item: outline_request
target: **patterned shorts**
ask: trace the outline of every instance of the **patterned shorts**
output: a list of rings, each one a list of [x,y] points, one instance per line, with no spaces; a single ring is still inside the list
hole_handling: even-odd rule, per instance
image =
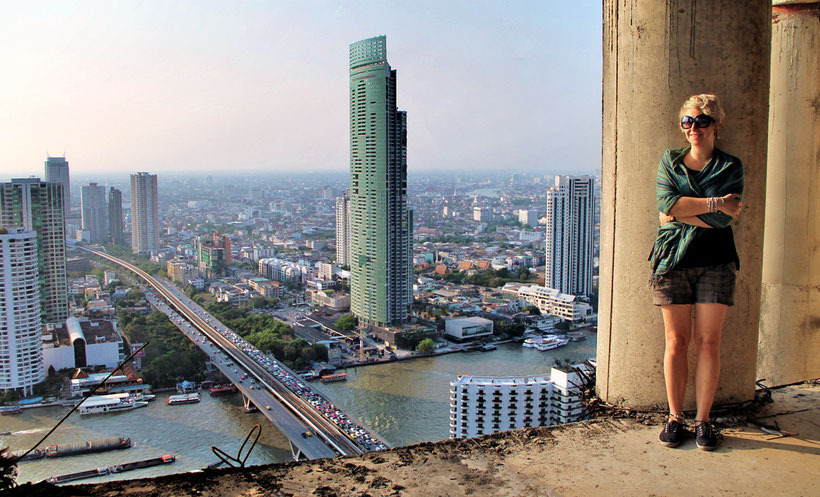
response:
[[[717,303],[732,306],[734,302],[734,296],[736,281],[736,271],[734,263],[715,266],[674,269],[655,278],[653,285],[654,295],[653,304],[658,306],[667,305],[705,303]]]

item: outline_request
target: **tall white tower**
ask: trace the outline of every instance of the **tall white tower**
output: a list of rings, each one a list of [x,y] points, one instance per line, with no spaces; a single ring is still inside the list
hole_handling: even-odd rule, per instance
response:
[[[545,287],[557,289],[562,293],[577,295],[588,295],[592,294],[593,258],[593,224],[594,220],[593,199],[593,189],[594,179],[589,176],[572,177],[568,176],[557,176],[553,187],[547,192],[546,259]]]
[[[336,198],[336,265],[350,267],[350,204],[349,191],[345,191],[344,195]]]
[[[23,395],[33,394],[32,387],[44,379],[44,373],[42,349],[42,328],[38,279],[38,257],[36,232],[18,228],[0,228],[0,366],[0,390],[20,390]]]

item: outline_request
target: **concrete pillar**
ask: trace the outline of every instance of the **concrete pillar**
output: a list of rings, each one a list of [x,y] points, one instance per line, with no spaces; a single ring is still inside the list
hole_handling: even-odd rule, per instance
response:
[[[765,194],[771,17],[771,7],[767,1],[721,0],[604,0],[603,95],[603,160],[597,391],[604,400],[636,408],[666,405],[662,366],[664,341],[661,313],[652,303],[647,259],[658,228],[655,185],[658,161],[665,149],[686,145],[677,117],[680,106],[692,94],[711,92],[718,94],[728,115],[717,146],[743,160],[745,168],[745,210],[733,229],[741,261],[735,307],[730,310],[724,329],[721,376],[716,403],[751,399],[754,394],[759,320],[762,243]],[[686,406],[695,404],[691,378]]]
[[[820,195],[817,191],[820,186],[820,116],[820,2],[797,2],[780,0],[773,3],[770,111],[767,183],[760,334],[758,357],[758,377],[765,378],[768,385],[782,385],[820,377]]]

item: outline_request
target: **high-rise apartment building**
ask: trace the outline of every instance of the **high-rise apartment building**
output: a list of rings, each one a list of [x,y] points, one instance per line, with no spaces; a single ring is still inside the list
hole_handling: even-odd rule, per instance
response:
[[[40,298],[40,307],[43,323],[52,323],[63,322],[69,315],[66,275],[65,228],[63,193],[63,185],[55,182],[44,182],[37,178],[23,178],[0,184],[0,227],[5,228],[19,227],[36,233],[37,244]]]
[[[25,395],[33,393],[32,386],[44,379],[42,343],[42,332],[38,270],[37,235],[34,231],[27,231],[22,228],[1,228],[0,233],[0,390],[18,390]]]
[[[108,200],[108,239],[112,244],[119,245],[124,245],[124,227],[122,207],[122,194],[120,190],[112,187],[109,191]]]
[[[336,206],[335,210],[336,218],[336,265],[350,267],[350,202],[349,191],[345,191],[344,195],[336,198]]]
[[[351,309],[361,323],[382,326],[398,324],[406,319],[409,306],[412,302],[412,213],[407,206],[407,170],[406,149],[407,126],[406,113],[397,109],[397,73],[388,64],[385,35],[351,43],[349,52],[350,144],[350,235]]]
[[[555,185],[547,191],[546,268],[545,287],[557,289],[562,293],[573,295],[590,295],[593,290],[592,284],[593,278],[593,187],[594,179],[589,176],[570,177],[566,176],[558,176],[555,180]]]
[[[55,182],[61,184],[63,188],[64,217],[69,218],[71,208],[70,195],[69,164],[64,157],[47,157],[45,164],[45,180],[49,182]]]
[[[554,425],[577,421],[585,416],[582,401],[582,378],[575,368],[560,366],[551,368],[550,375],[541,375],[521,377],[479,377],[463,375],[451,383],[450,394],[450,438],[471,438],[486,434],[529,427]],[[591,368],[582,363],[577,369],[588,373]]]
[[[81,201],[82,229],[89,231],[89,241],[93,244],[104,244],[107,238],[107,207],[106,202],[105,187],[97,185],[97,183],[91,183],[86,186],[82,186],[81,193]]]
[[[146,172],[140,172],[131,175],[131,211],[132,253],[157,252],[159,247],[158,195],[157,190],[157,176]]]

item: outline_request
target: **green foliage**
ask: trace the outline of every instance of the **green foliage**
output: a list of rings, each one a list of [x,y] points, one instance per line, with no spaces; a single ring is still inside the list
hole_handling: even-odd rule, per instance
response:
[[[416,349],[420,352],[424,353],[428,353],[432,352],[435,348],[435,341],[429,338],[424,338],[426,339],[421,340],[417,346]]]
[[[0,404],[12,404],[19,400],[20,397],[17,391],[13,390],[5,390],[0,392]]]
[[[526,326],[520,323],[512,323],[505,321],[500,320],[498,321],[494,321],[494,326],[493,328],[494,334],[499,336],[503,335],[517,337],[522,336],[526,330]]]
[[[292,328],[267,314],[252,314],[253,302],[248,302],[238,307],[234,307],[226,302],[218,302],[207,305],[206,309],[224,324],[244,338],[263,353],[271,353],[278,359],[293,369],[299,370],[308,368],[313,361],[322,360],[327,360],[327,351],[321,352],[315,346],[300,338],[294,338]]]
[[[404,332],[397,336],[397,343],[400,347],[412,350],[417,348],[421,341],[428,337],[428,333],[421,329],[411,329]]]
[[[198,292],[196,288],[190,284],[186,284],[183,289],[183,291],[189,298],[194,299]]]
[[[355,317],[351,314],[346,314],[337,319],[334,324],[337,328],[343,331],[349,331],[353,330],[356,326],[356,321]]]
[[[7,455],[8,447],[0,448],[0,491],[9,490],[16,486],[17,466],[13,459]]]
[[[560,320],[555,326],[556,329],[565,331],[570,329],[570,325],[567,321],[563,320]]]
[[[143,343],[149,340],[150,344],[145,350],[145,356],[142,361],[143,367],[142,375],[146,382],[158,387],[174,386],[178,381],[186,380],[201,381],[204,377],[204,370],[206,355],[181,332],[167,317],[164,313],[156,312],[144,316],[131,312],[121,312],[120,317],[121,327],[131,343]]]
[[[528,312],[532,315],[541,315],[541,313],[540,309],[536,306],[532,305],[527,305],[529,306],[525,306],[522,310],[524,312]]]
[[[274,298],[267,298],[260,296],[251,299],[251,304],[254,309],[264,309],[271,308],[275,307],[278,303],[278,299]]]

